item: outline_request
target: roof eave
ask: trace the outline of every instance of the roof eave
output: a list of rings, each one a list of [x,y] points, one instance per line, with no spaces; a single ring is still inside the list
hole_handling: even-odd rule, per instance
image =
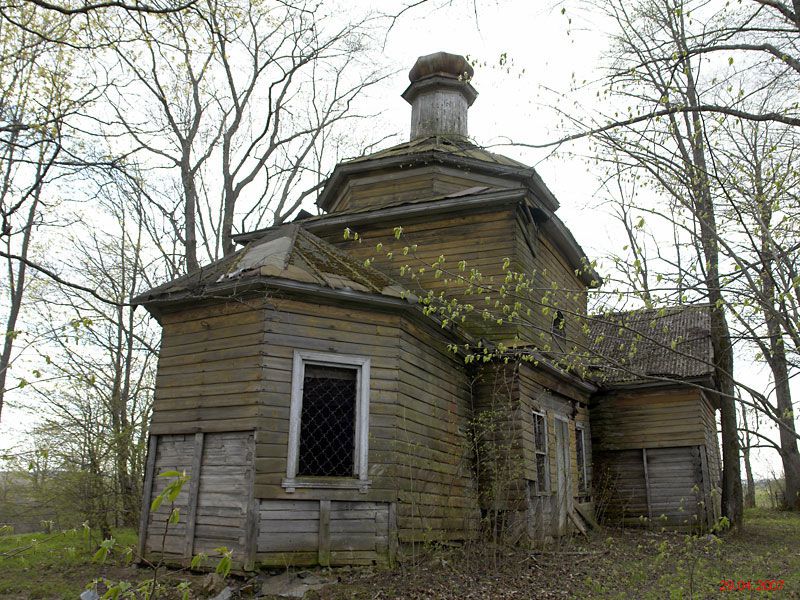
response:
[[[653,375],[654,380],[640,380],[629,382],[599,382],[598,387],[600,391],[619,391],[675,387],[689,385],[699,387],[703,389],[708,388],[714,389],[714,379],[712,375],[708,374],[706,375],[688,377],[672,376],[659,376]]]
[[[428,151],[416,153],[337,164],[318,197],[316,203],[320,209],[327,211],[333,201],[335,192],[340,186],[345,178],[351,175],[407,165],[436,162],[483,172],[495,175],[511,177],[525,183],[532,191],[537,192],[537,196],[548,209],[554,211],[558,209],[560,204],[541,178],[532,167],[514,167],[456,155],[441,151]]]
[[[346,289],[327,288],[314,284],[273,277],[261,277],[252,281],[242,282],[227,282],[206,287],[203,294],[183,292],[160,298],[151,298],[144,302],[135,303],[144,307],[157,319],[163,314],[162,308],[179,306],[189,303],[196,305],[198,301],[210,303],[242,294],[262,292],[272,290],[299,295],[306,299],[310,298],[322,298],[387,310],[404,311],[416,319],[428,325],[435,326],[440,323],[437,319],[423,314],[418,305],[401,298]],[[450,326],[442,328],[447,334],[463,343],[474,343],[472,337],[461,329]]]
[[[340,227],[379,223],[383,221],[390,221],[400,217],[414,217],[420,215],[429,215],[447,212],[455,208],[466,210],[490,205],[494,206],[519,202],[525,197],[526,191],[522,189],[510,189],[473,196],[461,196],[443,200],[441,199],[373,210],[368,212],[342,214],[334,213],[329,213],[320,218],[298,223],[309,232],[323,231]],[[243,244],[263,236],[275,227],[270,227],[251,232],[234,235],[233,238],[236,243]]]

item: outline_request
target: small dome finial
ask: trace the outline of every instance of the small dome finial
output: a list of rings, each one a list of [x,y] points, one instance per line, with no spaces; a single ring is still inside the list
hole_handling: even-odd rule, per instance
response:
[[[438,52],[428,55],[419,57],[409,73],[409,80],[413,83],[427,77],[438,75],[448,77],[469,81],[474,75],[474,70],[464,56],[442,52]]]
[[[434,136],[467,137],[467,112],[478,95],[470,81],[475,71],[464,56],[442,52],[438,52],[419,57],[409,73],[411,83],[402,96],[412,107],[411,140]]]

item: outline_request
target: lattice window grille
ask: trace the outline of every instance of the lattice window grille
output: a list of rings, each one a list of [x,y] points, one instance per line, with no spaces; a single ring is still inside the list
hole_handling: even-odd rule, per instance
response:
[[[357,369],[306,364],[303,380],[303,394],[300,433],[298,476],[329,477],[354,477],[357,397]]]

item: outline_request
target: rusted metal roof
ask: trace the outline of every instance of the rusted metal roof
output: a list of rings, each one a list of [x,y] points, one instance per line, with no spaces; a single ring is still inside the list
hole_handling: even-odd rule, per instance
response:
[[[711,376],[714,372],[711,339],[710,305],[698,304],[659,309],[647,309],[598,315],[590,318],[590,341],[594,355],[598,361],[597,370],[601,383],[620,384],[644,383],[656,379],[668,379],[686,380]]]

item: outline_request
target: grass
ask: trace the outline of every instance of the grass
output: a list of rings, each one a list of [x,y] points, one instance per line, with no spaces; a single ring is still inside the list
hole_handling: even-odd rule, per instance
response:
[[[358,571],[344,577],[342,585],[329,588],[321,595],[323,600],[366,599],[461,599],[574,598],[643,599],[768,598],[800,598],[800,514],[755,509],[747,512],[745,527],[741,533],[717,536],[689,536],[679,533],[638,529],[602,529],[587,539],[573,538],[560,547],[542,553],[490,548],[479,546],[424,559],[390,573]],[[782,591],[757,591],[758,579],[785,581]],[[732,580],[738,589],[740,582],[750,581],[751,590],[720,591],[722,580]]]
[[[124,569],[124,562],[119,554],[102,566],[91,561],[100,541],[97,536],[83,530],[71,530],[48,534],[0,535],[0,598],[76,598],[95,577],[113,577],[120,569]],[[115,539],[122,547],[136,544],[136,535],[133,530],[121,529],[112,532]]]
[[[678,533],[638,529],[602,529],[588,538],[571,538],[561,545],[535,554],[521,549],[493,548],[484,543],[448,551],[430,549],[395,570],[360,568],[335,570],[342,582],[324,589],[316,597],[326,600],[435,599],[602,598],[617,599],[800,598],[800,515],[755,508],[747,513],[743,532],[721,536],[688,536]],[[139,582],[149,577],[148,571],[127,566],[120,551],[103,566],[91,561],[99,540],[89,540],[81,530],[62,533],[0,536],[0,599],[76,598],[89,582],[98,577]],[[722,580],[751,581],[751,589],[728,592],[719,590]],[[784,580],[782,591],[756,591],[758,580]],[[118,530],[113,533],[121,546],[136,544],[135,534],[129,530]],[[208,596],[199,591],[200,577],[192,577],[193,599]],[[187,574],[172,573],[173,583]],[[232,582],[233,587],[241,586],[242,580]]]

